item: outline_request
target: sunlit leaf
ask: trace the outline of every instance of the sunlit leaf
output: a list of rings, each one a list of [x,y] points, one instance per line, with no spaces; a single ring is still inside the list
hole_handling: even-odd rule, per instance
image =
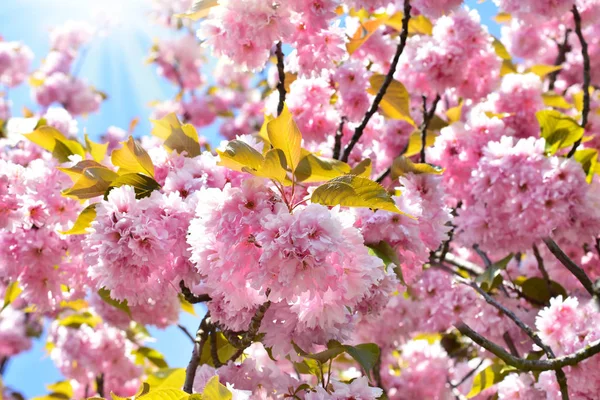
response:
[[[496,38],[494,38],[492,44],[494,48],[496,55],[502,59],[505,60],[511,60],[512,58],[510,54],[502,42]]]
[[[149,400],[186,400],[190,395],[182,390],[174,388],[161,388],[154,390],[151,387],[148,393],[136,397],[136,399]]]
[[[66,138],[61,132],[54,128],[46,125],[37,127],[33,132],[23,135],[29,140],[46,150],[52,153],[55,158],[60,162],[65,162],[69,161],[69,156],[74,155],[85,156],[85,151],[81,145],[77,142]]]
[[[501,76],[505,76],[505,75],[518,72],[516,67],[511,60],[503,60],[500,73]]]
[[[391,175],[393,180],[408,173],[419,174],[433,174],[438,175],[443,173],[443,170],[437,168],[429,164],[423,163],[413,163],[408,157],[404,156],[400,156],[395,159],[392,164],[391,171]]]
[[[22,291],[17,281],[13,281],[7,286],[5,290],[3,306],[1,310],[0,311],[1,311],[7,308],[12,302],[16,300]]]
[[[410,115],[410,96],[403,84],[396,80],[392,80],[380,104],[380,106],[385,116],[393,119],[406,121],[414,125],[414,122]],[[370,85],[368,92],[373,95],[377,95],[383,84],[386,78],[386,75],[376,74],[370,78]]]
[[[448,121],[451,125],[453,123],[461,120],[463,104],[462,100],[457,106],[451,108],[446,111],[446,116],[448,117]]]
[[[356,164],[348,174],[351,175],[355,175],[361,177],[368,178],[371,176],[372,168],[372,162],[370,158],[369,158],[362,160],[360,163]]]
[[[119,168],[118,173],[122,175],[130,173],[141,173],[154,178],[154,166],[150,157],[146,150],[130,136],[127,141],[121,143],[122,147],[113,151],[111,155],[111,160],[114,166]]]
[[[413,34],[432,35],[433,31],[433,24],[428,18],[423,15],[416,16],[412,16],[409,22],[409,34]],[[400,29],[401,31],[401,26]]]
[[[194,308],[193,304],[189,303],[180,293],[179,298],[179,299],[182,311],[195,316],[197,315]]]
[[[181,18],[187,18],[196,21],[200,19],[205,18],[209,13],[212,8],[218,5],[218,0],[195,0],[190,9],[184,13],[178,14],[174,14],[174,17]]]
[[[92,314],[89,312],[84,312],[82,313],[70,314],[63,318],[58,321],[59,325],[68,327],[73,328],[78,328],[82,325],[87,325],[93,328],[99,323],[103,321],[99,316]]]
[[[150,362],[157,367],[163,369],[168,368],[168,364],[165,360],[164,355],[155,349],[147,347],[140,347],[132,351],[133,355],[142,357]]]
[[[541,137],[545,138],[546,146],[546,151],[554,155],[558,150],[569,147],[582,138],[584,134],[584,129],[574,120],[570,117],[555,110],[544,110],[536,112],[536,116],[541,128]]]
[[[174,113],[172,113],[159,120],[151,120],[154,126],[151,134],[165,140],[164,145],[167,149],[179,152],[180,153],[186,152],[188,157],[195,157],[201,154],[198,135],[196,129],[190,124],[182,124]]]
[[[74,197],[80,199],[89,199],[104,195],[114,180],[118,178],[118,174],[111,170],[103,166],[92,166],[90,167],[84,167],[71,188],[68,189],[62,192],[65,196]],[[73,171],[73,168],[77,168],[80,163],[68,170]],[[62,172],[66,172],[64,168]]]
[[[325,181],[348,173],[351,169],[349,165],[341,161],[317,156],[311,153],[309,153],[302,158],[295,171],[296,179],[300,182],[316,182]]]
[[[509,22],[513,19],[512,18],[511,14],[504,12],[500,12],[493,18],[497,23],[501,24]]]
[[[286,158],[287,164],[291,169],[293,173],[301,160],[301,149],[302,135],[291,114],[287,106],[284,106],[282,113],[276,118],[269,122],[267,128],[270,144],[276,149],[282,150]]]
[[[256,170],[260,168],[264,161],[263,155],[246,143],[240,140],[232,140],[227,143],[225,150],[216,150],[220,158],[218,165],[237,171],[243,171],[244,167],[250,168]]]
[[[355,33],[349,40],[346,45],[347,51],[351,55],[366,42],[379,27],[388,20],[387,16],[382,17],[362,22],[360,26]]]
[[[528,69],[528,72],[531,72],[537,75],[542,78],[551,73],[562,69],[562,66],[548,65],[534,65]]]
[[[365,178],[349,175],[345,175],[333,179],[315,189],[311,198],[311,202],[331,206],[339,205],[349,207],[365,207],[373,209],[379,209],[402,214],[392,198],[382,186],[375,182]]]
[[[221,362],[225,362],[231,358],[238,350],[232,345],[229,342],[225,337],[222,332],[215,332],[216,338],[216,344],[218,357]],[[203,347],[202,353],[200,357],[200,365],[207,364],[214,366],[213,359],[211,353],[212,341],[208,340]]]
[[[560,95],[553,93],[549,92],[542,95],[543,100],[545,105],[549,107],[552,107],[565,109],[569,109],[573,107],[570,103],[568,103],[564,97]]]
[[[96,217],[96,204],[91,204],[82,210],[78,216],[72,228],[67,231],[63,231],[60,233],[67,235],[76,235],[87,234],[89,228]]]
[[[588,183],[591,183],[595,174],[597,173],[598,161],[598,151],[594,149],[589,148],[587,149],[583,149],[576,151],[574,155],[574,159],[582,165],[582,167],[586,173],[587,178],[586,179]]]
[[[60,381],[62,382],[58,382],[46,386],[49,391],[54,393],[66,395],[69,399],[73,397],[73,389],[71,383],[68,381]]]
[[[492,364],[476,375],[473,381],[472,387],[470,391],[467,395],[467,398],[472,398],[476,396],[483,391],[489,388],[495,384],[501,382],[505,376],[502,372],[504,366],[499,364]]]
[[[202,394],[202,398],[208,400],[232,400],[232,393],[228,390],[226,386],[222,385],[219,381],[219,377],[216,375],[211,378],[207,383],[204,389]]]
[[[149,375],[146,381],[153,389],[170,387],[175,388],[179,388],[183,387],[185,381],[186,373],[185,368],[178,368],[176,369],[162,369],[153,373]]]
[[[129,174],[121,175],[111,182],[110,188],[116,187],[127,186],[131,186],[135,189],[136,197],[138,199],[150,196],[153,191],[160,189],[160,186],[156,181],[150,177],[137,173],[131,173]]]
[[[108,289],[103,288],[98,291],[99,297],[105,302],[110,305],[124,312],[131,318],[131,312],[127,302],[127,300],[123,300],[119,301],[112,298]]]
[[[101,144],[91,141],[86,133],[85,137],[86,149],[87,151],[92,157],[95,161],[100,162],[105,158],[108,147],[108,143]]]
[[[411,134],[406,150],[402,155],[406,157],[411,157],[415,155],[420,153],[422,146],[422,139],[420,131],[416,131]],[[426,147],[432,146],[435,142],[436,136],[435,132],[428,130],[426,133]]]

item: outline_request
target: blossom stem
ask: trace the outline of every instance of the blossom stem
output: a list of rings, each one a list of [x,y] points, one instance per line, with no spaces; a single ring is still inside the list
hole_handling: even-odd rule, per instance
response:
[[[575,30],[582,48],[581,52],[583,60],[583,102],[581,126],[583,129],[587,126],[590,109],[590,102],[591,102],[589,90],[591,83],[591,63],[588,49],[588,45],[583,35],[582,28],[582,23],[581,16],[576,5],[573,5],[572,12],[575,24]],[[572,157],[581,143],[581,139],[577,140],[566,157],[568,158]]]
[[[385,95],[388,88],[393,80],[393,75],[395,74],[399,60],[405,48],[408,37],[408,27],[411,16],[411,9],[410,0],[404,0],[404,13],[402,21],[402,30],[400,34],[400,40],[388,72],[383,83],[376,96],[370,108],[365,115],[361,123],[356,129],[348,145],[345,147],[341,161],[347,162],[353,149],[360,139],[363,134],[365,129],[373,115],[377,112],[379,106]]]
[[[277,85],[277,89],[279,93],[279,99],[277,111],[278,115],[281,115],[284,107],[286,96],[285,81],[284,60],[284,56],[282,48],[282,43],[283,42],[279,41],[276,46],[276,51],[278,76],[279,80]]]

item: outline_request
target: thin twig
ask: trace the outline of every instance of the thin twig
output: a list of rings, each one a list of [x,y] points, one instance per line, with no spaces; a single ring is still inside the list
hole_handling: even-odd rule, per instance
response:
[[[550,238],[545,238],[543,240],[547,247],[558,260],[579,280],[582,285],[590,295],[595,296],[594,284],[582,268],[577,265],[574,261],[570,259],[566,253],[565,254],[555,241]]]
[[[0,376],[4,375],[4,374],[6,371],[10,358],[11,357],[6,356],[2,358],[0,362]]]
[[[493,264],[485,252],[481,250],[478,244],[474,244],[473,247],[473,248],[478,255],[484,262],[485,267],[488,268]]]
[[[378,183],[382,183],[385,178],[389,175],[390,175],[391,171],[391,167],[388,167],[380,176],[376,178],[376,182]]]
[[[195,339],[191,334],[186,327],[180,324],[177,325],[177,326],[192,342],[193,344],[195,341]]]
[[[520,357],[519,353],[508,331],[506,331],[503,336],[502,336],[511,354],[516,357]]]
[[[569,36],[572,31],[571,29],[566,29],[565,32],[564,38],[562,43],[557,43],[558,50],[558,54],[556,60],[554,64],[556,66],[561,66],[566,60],[566,55],[571,49],[571,48],[568,42]],[[553,91],[555,87],[556,80],[561,70],[553,71],[549,76],[549,91]]]
[[[197,295],[193,294],[189,288],[187,288],[183,280],[181,281],[180,282],[180,286],[181,292],[187,302],[194,304],[205,302],[211,301],[211,297],[207,294]]]
[[[209,311],[204,317],[200,324],[197,332],[191,357],[186,370],[186,376],[183,388],[184,392],[191,394],[193,390],[193,384],[198,366],[199,364],[204,345],[208,339],[209,329],[211,324]]]
[[[439,94],[437,94],[434,100],[430,109],[427,109],[427,97],[425,96],[422,97],[423,101],[423,122],[420,128],[421,132],[421,141],[420,160],[421,164],[426,162],[426,154],[425,154],[427,134],[427,130],[437,108],[437,106],[441,98]]]
[[[279,81],[277,85],[277,89],[279,93],[279,99],[277,111],[278,115],[281,115],[284,107],[286,96],[285,82],[284,59],[284,55],[282,49],[282,43],[281,41],[276,44],[276,51],[278,75]]]
[[[400,40],[393,59],[390,65],[390,68],[381,87],[378,92],[370,108],[365,115],[361,123],[356,129],[350,141],[344,150],[341,161],[347,162],[353,149],[363,134],[365,129],[373,115],[377,112],[380,104],[383,99],[388,88],[393,80],[393,75],[395,74],[399,60],[405,48],[408,36],[408,27],[411,16],[411,9],[410,0],[404,0],[404,13],[402,21],[402,30],[400,36]]]
[[[482,358],[476,367],[467,373],[458,383],[454,384],[451,383],[451,387],[456,388],[460,386],[465,382],[472,376],[474,375],[477,370],[481,367],[485,360],[486,359]]]
[[[96,377],[96,391],[99,397],[105,398],[104,397],[104,374],[102,373]]]
[[[582,23],[581,16],[576,5],[573,5],[572,12],[575,24],[575,30],[582,48],[581,51],[583,59],[583,103],[581,127],[585,129],[588,122],[588,117],[590,110],[590,102],[591,102],[589,90],[591,83],[591,63],[588,49],[588,45],[583,35],[582,28]],[[574,143],[574,145],[566,157],[569,158],[574,155],[574,154],[581,143],[581,138]]]
[[[534,243],[533,248],[534,257],[536,258],[536,259],[538,267],[546,283],[548,291],[548,292],[552,298],[555,294],[553,290],[550,277],[545,267],[545,265],[542,257],[537,246]]]
[[[347,120],[347,117],[343,116],[338,127],[335,137],[335,141],[333,151],[333,159],[334,159],[338,160],[340,156],[341,150],[342,139],[344,126]]]

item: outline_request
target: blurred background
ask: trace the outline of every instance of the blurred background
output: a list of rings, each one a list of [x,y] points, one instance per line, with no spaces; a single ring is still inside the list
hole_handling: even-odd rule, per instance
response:
[[[79,132],[88,132],[92,138],[98,138],[110,125],[127,129],[134,118],[140,119],[135,131],[136,136],[148,134],[151,128],[149,120],[152,101],[172,99],[176,94],[178,89],[155,73],[156,66],[145,62],[155,39],[177,36],[177,32],[153,22],[150,16],[152,9],[152,0],[0,0],[0,37],[6,41],[21,41],[32,49],[36,56],[31,69],[36,69],[50,49],[49,33],[52,28],[70,20],[85,21],[102,30],[80,53],[79,59],[74,62],[79,76],[109,96],[102,104],[99,112],[78,119]],[[4,377],[6,384],[19,390],[28,398],[47,394],[45,384],[63,380],[44,350],[45,340],[44,334],[30,351],[12,358]],[[188,338],[175,325],[165,330],[149,329],[156,342],[150,345],[163,353],[170,366],[183,367],[189,362],[191,345]],[[492,0],[467,0],[465,6],[478,10],[484,24],[493,36],[500,37],[500,26],[492,19],[498,12]],[[37,107],[27,85],[22,85],[6,94],[12,102],[13,116],[19,116],[23,106],[35,111]],[[204,312],[203,306],[196,306],[197,317],[183,312],[180,318],[181,325],[194,332]],[[200,129],[200,133],[212,143],[218,143],[218,126],[213,125]],[[202,67],[208,77],[215,63],[207,59],[207,64]],[[174,3],[174,7],[182,2],[175,0],[161,0]]]

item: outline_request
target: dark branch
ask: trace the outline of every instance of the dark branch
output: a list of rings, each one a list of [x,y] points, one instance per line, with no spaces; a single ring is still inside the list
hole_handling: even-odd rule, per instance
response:
[[[347,162],[353,149],[360,139],[363,134],[365,129],[373,115],[377,112],[380,104],[383,99],[388,88],[393,80],[393,75],[395,74],[400,57],[405,48],[408,36],[408,27],[411,16],[411,9],[410,0],[404,0],[404,14],[402,22],[402,30],[400,34],[400,40],[388,72],[384,81],[371,106],[360,125],[356,129],[350,141],[344,150],[341,161]]]
[[[516,357],[519,357],[519,354],[513,340],[508,331],[504,333],[503,338],[511,354]]]
[[[195,343],[195,339],[191,334],[186,327],[180,324],[177,324],[178,328],[193,342],[191,343]]]
[[[425,152],[426,146],[427,130],[437,108],[437,106],[441,98],[438,93],[435,98],[430,109],[427,111],[427,98],[423,95],[423,122],[420,127],[421,133],[421,141],[420,160],[421,164],[426,162],[426,157]]]
[[[553,290],[551,282],[550,277],[545,267],[545,265],[542,257],[537,246],[534,243],[533,248],[533,252],[537,262],[538,268],[540,271],[546,283],[548,290],[548,292],[552,298],[555,294]]]
[[[200,324],[194,342],[193,353],[186,369],[186,376],[183,388],[184,392],[191,394],[193,390],[193,384],[196,373],[204,345],[208,339],[209,331],[211,324],[210,313],[207,313]]]
[[[343,116],[338,127],[338,129],[335,136],[335,142],[333,150],[333,159],[334,159],[338,160],[340,156],[341,150],[342,139],[344,126],[347,120],[347,117]]]
[[[282,45],[281,41],[277,43],[276,48],[277,65],[279,81],[277,85],[277,89],[279,93],[279,100],[277,112],[280,116],[283,110],[286,97],[285,81],[284,60],[284,55],[282,49]]]
[[[390,175],[391,171],[391,167],[388,167],[380,176],[376,178],[376,182],[378,183],[382,183],[385,178],[389,175]]]
[[[210,339],[211,345],[210,350],[213,361],[215,368],[219,368],[223,365],[220,360],[218,355],[217,340],[216,331],[215,333],[214,327],[210,335]]]
[[[104,390],[104,374],[100,374],[100,375],[96,377],[96,391],[98,395],[98,396],[103,398],[105,397]]]
[[[562,43],[557,43],[558,50],[558,54],[554,64],[556,66],[561,66],[566,60],[566,55],[571,49],[568,42],[569,36],[572,31],[570,29],[566,29],[563,41]],[[560,70],[552,72],[549,76],[549,91],[554,90],[556,81],[559,74]]]
[[[582,26],[581,15],[580,15],[576,5],[573,5],[572,12],[575,24],[575,30],[582,48],[583,66],[583,103],[581,127],[585,129],[588,122],[588,117],[590,110],[590,95],[589,90],[591,83],[591,63],[588,49],[588,45],[583,35]],[[567,156],[569,158],[574,155],[581,142],[580,138],[573,146]]]
[[[191,292],[189,288],[187,288],[183,280],[181,281],[180,282],[180,286],[181,292],[187,302],[194,304],[205,302],[211,301],[211,297],[207,294],[200,295],[196,295]]]
[[[452,388],[456,388],[460,386],[465,382],[472,376],[474,375],[476,371],[480,368],[485,361],[486,360],[482,358],[476,367],[467,373],[458,383],[454,384],[450,383]]]
[[[555,241],[550,238],[547,238],[543,240],[547,247],[558,260],[579,280],[582,285],[590,295],[595,296],[594,284],[582,268],[577,265],[574,261],[569,258],[567,254],[565,254]]]

